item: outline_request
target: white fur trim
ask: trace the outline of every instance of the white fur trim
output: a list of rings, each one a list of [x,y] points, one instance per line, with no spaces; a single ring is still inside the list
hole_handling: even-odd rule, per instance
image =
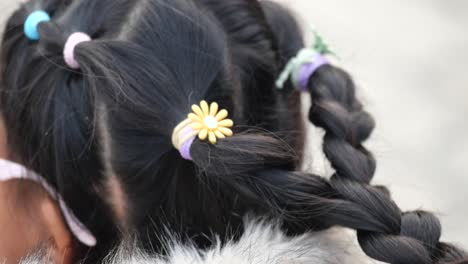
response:
[[[172,245],[168,256],[150,256],[144,253],[135,246],[122,246],[109,256],[103,264],[230,264],[336,264],[377,263],[369,260],[359,249],[351,232],[341,229],[333,229],[321,232],[309,233],[294,237],[288,237],[274,224],[269,224],[259,221],[251,221],[246,225],[246,229],[240,240],[227,243],[223,246],[219,243],[211,249],[205,250],[200,250],[190,245],[181,245],[172,239],[167,243]],[[32,264],[45,263],[36,257],[22,262],[24,264]]]

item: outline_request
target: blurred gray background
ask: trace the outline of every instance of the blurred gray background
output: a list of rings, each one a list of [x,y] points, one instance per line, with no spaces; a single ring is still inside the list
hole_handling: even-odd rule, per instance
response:
[[[404,210],[423,209],[434,211],[440,218],[444,229],[443,240],[456,242],[468,249],[468,225],[464,224],[468,217],[468,24],[468,1],[464,0],[326,0],[277,0],[289,6],[301,17],[304,28],[314,25],[342,58],[339,64],[353,75],[359,87],[360,97],[377,120],[378,126],[372,139],[367,145],[378,158],[378,169],[375,183],[389,185],[397,202]],[[320,156],[320,131],[310,127],[313,163],[308,164],[309,169],[322,173],[331,173],[325,161]],[[19,0],[0,0],[1,17],[0,24],[18,6]]]

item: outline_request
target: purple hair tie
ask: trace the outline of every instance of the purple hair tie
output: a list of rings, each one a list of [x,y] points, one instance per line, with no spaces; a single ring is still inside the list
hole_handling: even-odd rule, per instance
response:
[[[333,55],[336,57],[335,53],[331,50],[320,35],[314,30],[315,40],[315,44],[310,47],[304,48],[298,52],[296,56],[290,59],[284,70],[281,73],[276,82],[277,89],[283,89],[287,81],[290,80],[296,89],[303,91],[308,91],[308,84],[311,77],[319,68],[325,65],[330,64],[329,60],[324,56],[329,55]]]
[[[304,48],[293,58],[289,62],[281,74],[276,82],[277,89],[283,89],[287,80],[290,79],[295,88],[302,91],[307,91],[308,82],[310,78],[320,67],[324,65],[329,64],[329,62],[325,55],[314,50],[308,48]]]
[[[319,68],[325,65],[330,64],[329,61],[324,55],[320,54],[316,54],[313,59],[311,63],[301,65],[300,71],[297,82],[298,86],[299,89],[303,91],[308,91],[308,84],[311,77]]]
[[[187,160],[193,160],[190,153],[190,149],[198,133],[192,128],[192,123],[190,119],[186,119],[177,126],[174,130],[172,136],[172,143],[174,147],[178,150],[183,158]]]
[[[188,138],[185,142],[184,141],[180,147],[179,151],[182,157],[183,158],[191,161],[192,159],[190,152],[191,146],[193,143],[196,137],[197,136],[193,136],[193,135],[195,131],[190,127],[188,127],[183,134],[183,137],[188,137]]]

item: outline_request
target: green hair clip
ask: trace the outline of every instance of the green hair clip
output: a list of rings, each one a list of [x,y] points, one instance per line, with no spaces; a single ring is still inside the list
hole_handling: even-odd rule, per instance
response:
[[[324,39],[316,30],[312,30],[313,35],[314,33],[315,38],[315,42],[313,46],[313,49],[320,54],[325,55],[331,55],[337,58],[339,58],[338,57],[334,51],[329,47],[328,43],[326,43]]]

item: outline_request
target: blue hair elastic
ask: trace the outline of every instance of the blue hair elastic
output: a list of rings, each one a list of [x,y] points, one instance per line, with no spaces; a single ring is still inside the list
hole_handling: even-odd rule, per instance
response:
[[[45,11],[39,10],[31,13],[27,18],[24,24],[24,32],[27,37],[31,40],[38,40],[40,39],[40,35],[38,31],[38,25],[42,22],[46,22],[51,20],[50,16]]]

